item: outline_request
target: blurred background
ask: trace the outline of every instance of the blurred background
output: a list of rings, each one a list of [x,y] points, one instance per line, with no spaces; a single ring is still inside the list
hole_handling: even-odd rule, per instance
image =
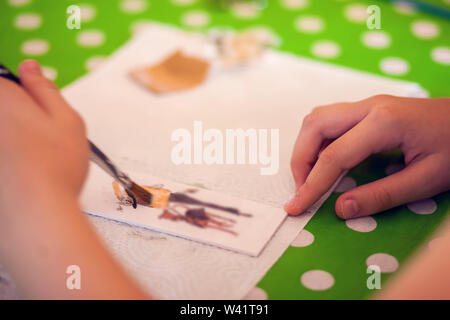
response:
[[[370,72],[418,82],[433,96],[447,96],[449,88],[450,0],[407,1],[327,0],[129,0],[86,0],[82,1],[60,0],[1,0],[0,5],[0,57],[4,63],[14,67],[25,58],[36,58],[47,67],[48,74],[60,85],[64,86],[85,73],[123,44],[146,23],[154,21],[175,25],[185,29],[203,31],[215,28],[232,28],[236,30],[257,27],[273,34],[279,40],[277,49]],[[66,25],[69,14],[65,12],[70,5],[79,5],[81,9],[81,29],[68,29]],[[380,13],[380,29],[369,29],[366,22],[369,16],[366,9],[371,5],[379,6]]]

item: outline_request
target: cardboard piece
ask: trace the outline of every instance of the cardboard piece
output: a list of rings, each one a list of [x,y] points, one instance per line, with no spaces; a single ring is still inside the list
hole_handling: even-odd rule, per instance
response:
[[[163,93],[184,90],[197,86],[203,82],[207,76],[210,65],[208,61],[197,57],[187,56],[180,49],[171,55],[164,59],[161,63],[149,67],[139,68],[134,70],[129,74],[146,87],[156,93]]]

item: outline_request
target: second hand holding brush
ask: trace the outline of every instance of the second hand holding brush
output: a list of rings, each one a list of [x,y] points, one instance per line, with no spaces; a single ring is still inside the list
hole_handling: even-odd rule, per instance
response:
[[[90,159],[120,183],[133,201],[133,207],[136,208],[138,204],[149,206],[151,206],[152,200],[152,195],[142,187],[138,185],[134,182],[124,173],[115,166],[103,152],[90,141],[89,140],[89,145],[91,153]],[[16,76],[4,66],[0,62],[0,77],[8,79],[20,85],[21,85],[20,79]]]

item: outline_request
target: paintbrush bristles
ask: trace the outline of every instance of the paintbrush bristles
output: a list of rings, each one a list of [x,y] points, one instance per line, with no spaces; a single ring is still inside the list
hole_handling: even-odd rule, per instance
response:
[[[128,191],[133,194],[135,197],[138,204],[147,206],[151,205],[152,201],[152,195],[146,190],[140,186],[133,182],[131,187]]]

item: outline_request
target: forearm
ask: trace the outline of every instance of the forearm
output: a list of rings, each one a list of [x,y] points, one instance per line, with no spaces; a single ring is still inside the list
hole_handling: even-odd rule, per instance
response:
[[[86,219],[74,197],[64,197],[64,193],[53,193],[55,197],[46,190],[41,190],[39,195],[36,191],[30,198],[15,203],[13,212],[3,213],[2,222],[0,229],[0,260],[11,274],[23,295],[28,298],[61,299],[141,299],[146,297],[131,281],[103,247]],[[65,272],[70,264],[79,266],[81,273],[81,290],[71,290],[66,287],[67,278],[71,275]]]
[[[392,281],[381,294],[376,298],[381,299],[450,299],[450,220],[436,235],[433,246],[424,247],[420,253],[414,258],[409,263]]]

